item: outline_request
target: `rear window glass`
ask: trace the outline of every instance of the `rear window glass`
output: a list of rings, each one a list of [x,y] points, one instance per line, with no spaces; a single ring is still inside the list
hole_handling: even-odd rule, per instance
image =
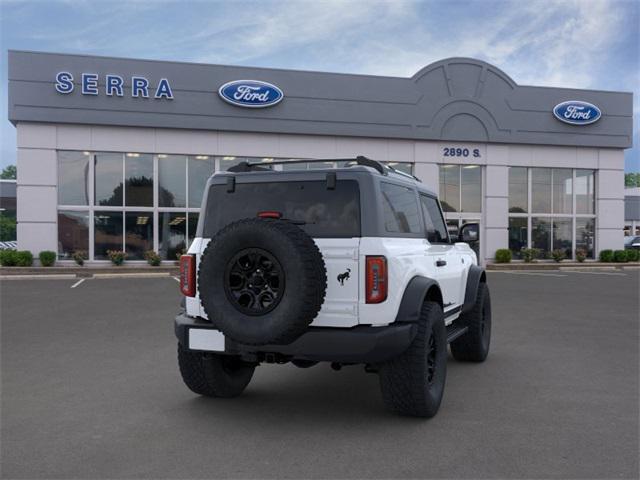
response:
[[[384,182],[381,184],[383,209],[385,226],[386,231],[392,233],[421,233],[420,213],[415,192],[411,189],[403,186],[391,184]]]
[[[235,192],[227,192],[227,185],[213,185],[208,195],[204,235],[209,238],[226,225],[240,219],[257,217],[260,212],[279,212],[283,218],[305,223],[299,226],[314,238],[360,237],[360,208],[358,183],[354,180],[338,180],[334,190],[327,189],[326,181],[315,181],[236,184]]]

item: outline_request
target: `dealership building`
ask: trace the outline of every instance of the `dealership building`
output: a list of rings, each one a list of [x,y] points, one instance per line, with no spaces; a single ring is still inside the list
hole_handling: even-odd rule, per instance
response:
[[[85,251],[91,261],[106,261],[108,250],[127,250],[129,260],[142,260],[144,251],[153,249],[171,261],[189,244],[195,233],[206,178],[243,160],[269,162],[292,159],[343,159],[363,155],[412,174],[439,195],[450,231],[455,232],[464,222],[480,222],[480,261],[490,262],[498,248],[510,248],[517,259],[522,248],[538,248],[547,255],[554,249],[564,249],[570,259],[580,247],[593,259],[601,249],[622,249],[624,225],[624,152],[632,143],[632,93],[522,86],[497,67],[473,58],[449,58],[426,66],[409,78],[374,76],[16,51],[9,51],[9,119],[17,128],[17,248],[34,251],[55,250],[64,261],[75,251]],[[324,164],[273,165],[275,169],[332,167],[342,165],[337,161]]]

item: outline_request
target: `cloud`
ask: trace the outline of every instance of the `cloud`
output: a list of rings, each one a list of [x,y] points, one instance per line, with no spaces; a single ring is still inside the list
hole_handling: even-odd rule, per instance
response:
[[[183,2],[161,1],[96,2],[85,0],[68,0],[61,2],[9,2],[2,3],[2,29],[3,47],[130,57],[260,66],[395,76],[410,76],[429,63],[455,55],[480,58],[501,68],[519,84],[636,91],[640,82],[638,60],[640,2],[625,0],[542,0],[428,1],[394,0],[346,1],[342,0],[278,1],[190,2],[186,8]],[[637,121],[640,108],[640,96],[636,94],[634,110]],[[639,168],[638,151],[636,147],[632,153]]]

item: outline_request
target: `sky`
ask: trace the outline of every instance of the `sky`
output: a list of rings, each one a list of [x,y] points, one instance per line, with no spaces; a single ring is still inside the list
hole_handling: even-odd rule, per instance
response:
[[[124,2],[115,0],[0,0],[0,101],[1,133],[0,167],[15,163],[16,151],[15,129],[7,119],[7,49],[16,49],[151,59],[409,77],[426,65],[443,58],[460,56],[477,58],[496,65],[519,84],[634,92],[634,147],[625,152],[626,171],[640,171],[640,0],[511,0],[433,1],[375,0],[353,1],[336,0],[258,1],[173,1],[153,0]]]

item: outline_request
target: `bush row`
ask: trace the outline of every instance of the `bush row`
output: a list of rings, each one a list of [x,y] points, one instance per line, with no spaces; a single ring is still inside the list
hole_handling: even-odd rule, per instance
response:
[[[5,266],[10,266],[29,267],[33,265],[34,258],[32,252],[25,250],[6,249],[4,250],[0,250],[0,265]],[[43,251],[39,253],[39,259],[42,266],[48,267],[54,265],[57,257],[56,253],[52,251]]]
[[[611,262],[624,263],[629,261],[634,262],[639,261],[640,257],[640,250],[633,249],[625,250],[601,250],[599,258],[601,262]]]
[[[640,260],[640,250],[630,249],[632,250],[604,250],[600,252],[599,260],[602,262],[617,262],[621,263],[628,262],[636,262]],[[533,249],[523,248],[521,251],[521,257],[527,263],[532,262],[541,257],[540,249]],[[510,263],[512,259],[512,252],[508,249],[500,249],[496,251],[495,258],[495,263]],[[566,258],[566,254],[564,250],[557,249],[550,252],[550,256],[555,262],[560,262]],[[576,249],[575,257],[578,262],[584,262],[587,256],[587,252],[583,249]]]
[[[24,250],[7,249],[5,250],[0,250],[0,266],[12,266],[29,267],[33,265],[34,256],[30,251]],[[57,256],[56,252],[50,251],[41,251],[39,255],[40,264],[45,267],[53,266],[56,262]],[[107,253],[111,262],[115,265],[122,265],[126,259],[127,253],[123,251],[109,250]],[[160,266],[162,259],[154,250],[150,250],[144,253],[144,257],[151,266]],[[77,264],[82,266],[88,258],[87,251],[73,251],[72,257]]]

